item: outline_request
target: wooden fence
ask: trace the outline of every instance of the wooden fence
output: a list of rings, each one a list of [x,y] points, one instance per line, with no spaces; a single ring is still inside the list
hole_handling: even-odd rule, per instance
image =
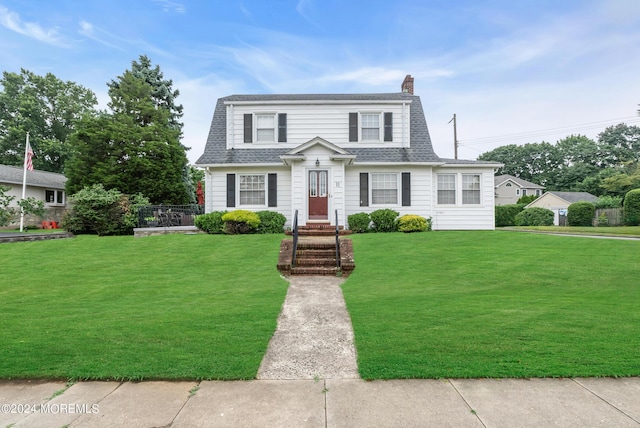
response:
[[[605,209],[596,209],[595,213],[594,222],[594,226],[622,226],[622,208],[607,208]],[[605,215],[607,219],[607,223],[603,224],[598,220],[601,215]]]

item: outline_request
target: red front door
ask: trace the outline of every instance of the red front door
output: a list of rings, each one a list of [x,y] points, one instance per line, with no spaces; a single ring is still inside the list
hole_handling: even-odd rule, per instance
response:
[[[328,172],[325,170],[310,170],[308,178],[308,194],[309,216],[309,220],[328,220]]]

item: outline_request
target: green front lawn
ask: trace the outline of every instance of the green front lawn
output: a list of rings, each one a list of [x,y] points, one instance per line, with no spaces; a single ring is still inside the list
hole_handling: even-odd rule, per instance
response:
[[[360,370],[363,378],[512,377],[563,376],[640,376],[640,242],[489,231],[374,234],[353,235],[356,269],[342,286],[355,331]],[[8,244],[0,244],[2,271],[0,278],[0,378],[146,379],[254,379],[275,327],[287,287],[275,268],[281,235],[224,236],[200,235],[167,235],[147,238],[82,236],[72,239]]]
[[[573,234],[599,235],[612,236],[619,236],[640,237],[640,226],[626,226],[604,227],[590,227],[568,226],[521,226],[517,227],[512,227],[512,229],[521,230],[531,230],[545,232]]]
[[[441,232],[410,234],[366,234],[353,236],[356,268],[342,288],[354,327],[360,373],[364,379],[418,378],[619,376],[640,375],[640,242],[517,233],[503,231]]]
[[[269,235],[251,236],[167,235],[148,238],[79,236],[73,239],[7,244],[0,244],[2,271],[0,278],[0,330],[3,334],[0,349],[0,378],[149,379],[254,379],[276,323],[288,287],[275,269],[281,236]]]

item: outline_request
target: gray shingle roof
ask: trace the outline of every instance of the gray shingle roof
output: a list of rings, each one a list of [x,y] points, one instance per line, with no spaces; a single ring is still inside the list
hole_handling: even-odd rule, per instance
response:
[[[420,98],[407,93],[390,93],[388,94],[320,94],[264,95],[233,95],[219,99],[216,106],[204,152],[195,164],[199,165],[222,164],[281,163],[279,156],[289,151],[291,147],[279,149],[270,148],[260,149],[226,149],[226,101],[326,101],[371,101],[404,100],[411,101],[410,118],[410,148],[348,148],[349,152],[357,155],[355,163],[382,162],[413,163],[440,162],[440,158],[434,153]]]
[[[589,202],[594,202],[599,198],[587,192],[568,192],[550,191],[549,193],[555,195],[560,198],[570,203],[580,202],[584,201]]]
[[[495,187],[503,183],[508,180],[512,181],[524,188],[543,189],[545,188],[539,185],[519,178],[508,174],[504,174],[506,175],[494,176]]]
[[[65,187],[66,177],[62,174],[54,173],[45,171],[36,170],[27,172],[27,186],[44,187],[54,189],[64,189]],[[9,184],[22,186],[23,178],[23,168],[14,166],[0,165],[0,184]]]

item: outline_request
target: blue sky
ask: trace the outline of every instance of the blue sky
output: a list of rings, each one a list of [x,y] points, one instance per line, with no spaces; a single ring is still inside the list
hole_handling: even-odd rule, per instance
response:
[[[187,156],[193,163],[202,153],[217,97],[242,93],[335,93],[398,92],[405,74],[415,77],[415,93],[421,96],[436,154],[453,158],[453,130],[449,120],[457,113],[460,158],[471,159],[500,145],[557,140],[575,133],[595,138],[606,126],[622,122],[639,125],[640,81],[640,2],[636,0],[476,0],[460,1],[396,0],[392,1],[282,0],[132,0],[86,1],[64,0],[0,0],[0,70],[18,72],[21,67],[39,74],[52,73],[61,79],[74,81],[95,91],[103,108],[108,100],[106,83],[124,72],[139,55],[146,53],[182,93],[177,101],[184,105],[184,145],[192,147]]]

